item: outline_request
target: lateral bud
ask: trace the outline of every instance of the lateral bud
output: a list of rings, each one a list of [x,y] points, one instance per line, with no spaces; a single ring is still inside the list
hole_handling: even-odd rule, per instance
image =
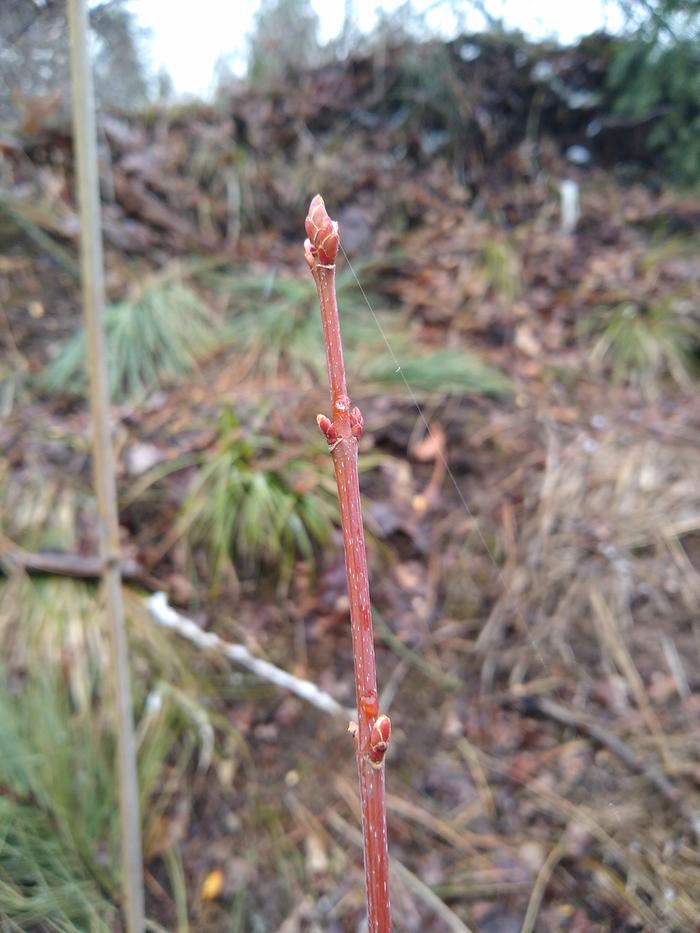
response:
[[[373,768],[380,769],[383,765],[391,734],[391,723],[388,715],[382,714],[376,720],[371,729],[368,745],[367,758]]]
[[[304,243],[304,257],[307,264],[312,272],[315,265],[314,250],[310,240],[307,238]]]
[[[359,408],[355,406],[350,413],[350,422],[352,435],[359,440],[362,434],[364,423],[364,419]]]
[[[322,414],[318,414],[316,420],[321,431],[326,438],[329,444],[334,444],[338,439],[337,431],[331,420],[326,416]]]

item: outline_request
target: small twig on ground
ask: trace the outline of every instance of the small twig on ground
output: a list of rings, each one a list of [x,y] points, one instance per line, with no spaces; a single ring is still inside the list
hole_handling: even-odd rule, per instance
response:
[[[296,677],[268,662],[253,655],[243,646],[226,642],[214,633],[203,630],[195,623],[169,606],[165,592],[158,591],[144,601],[152,618],[161,626],[172,630],[202,649],[216,651],[266,681],[291,692],[330,715],[345,718],[353,716],[355,711],[344,707],[310,681]],[[4,562],[13,567],[19,567],[27,572],[85,579],[99,578],[101,574],[100,558],[72,554],[29,552],[16,545],[0,533],[0,573]],[[134,581],[146,587],[158,585],[160,581],[149,577],[137,561],[121,560],[120,567],[122,579]]]
[[[651,734],[656,741],[665,764],[672,764],[672,759],[663,730],[650,702],[642,679],[625,643],[617,620],[599,589],[594,588],[589,595],[593,612],[593,619],[603,652],[609,653],[622,675],[628,683],[630,690]]]
[[[538,714],[566,726],[572,727],[584,733],[614,754],[634,772],[643,776],[692,828],[696,836],[700,838],[700,817],[688,809],[679,791],[658,768],[643,761],[628,744],[582,714],[566,708],[545,697],[530,697],[525,700],[511,698],[504,700],[504,705],[515,707],[523,714],[533,716]]]
[[[533,933],[546,888],[558,863],[565,857],[567,851],[565,842],[561,839],[552,849],[540,868],[536,878],[521,929],[521,933]]]
[[[517,781],[524,792],[532,796],[545,812],[553,811],[560,817],[586,829],[605,850],[606,857],[617,864],[622,888],[626,889],[624,877],[634,877],[636,886],[641,886],[647,891],[654,891],[657,883],[653,870],[643,856],[632,847],[621,844],[604,828],[596,811],[576,804],[552,790],[545,781],[536,778],[525,781]],[[628,904],[650,930],[662,929],[663,925],[652,909],[647,908],[638,898],[630,898]],[[480,756],[485,769],[511,780],[513,775],[504,770],[502,762],[480,751]],[[683,929],[683,918],[673,905],[666,904],[671,921],[679,923],[679,929]],[[583,864],[593,861],[585,858]]]
[[[374,613],[377,635],[396,655],[421,672],[428,678],[446,690],[456,690],[461,688],[463,684],[459,678],[441,670],[427,660],[420,654],[406,645],[400,638],[391,631],[379,612],[375,609]]]
[[[180,614],[168,604],[166,594],[160,591],[148,598],[145,603],[153,619],[160,625],[175,632],[200,648],[209,651],[215,651],[264,680],[276,686],[289,691],[322,711],[338,717],[347,718],[349,711],[310,681],[299,678],[262,659],[255,657],[242,645],[226,642],[213,632],[204,631],[195,622]]]
[[[3,563],[20,568],[31,574],[44,574],[86,579],[100,578],[102,572],[102,562],[101,557],[61,552],[30,552],[13,542],[0,531],[0,571]],[[124,580],[137,582],[148,589],[153,589],[158,582],[136,560],[124,558],[119,561],[120,576]]]
[[[473,933],[470,929],[433,890],[398,860],[392,859],[391,872],[414,896],[420,900],[438,917],[444,922],[448,929],[456,933]],[[349,841],[358,846],[362,845],[362,835],[338,814],[331,810],[328,817],[328,822],[342,835]]]
[[[303,922],[313,918],[314,908],[313,899],[309,896],[305,896],[294,908],[288,916],[277,929],[275,933],[297,933],[301,928]]]

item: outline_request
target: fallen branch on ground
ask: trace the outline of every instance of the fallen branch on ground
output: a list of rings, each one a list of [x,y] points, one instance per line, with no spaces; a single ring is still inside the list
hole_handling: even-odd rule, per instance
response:
[[[330,715],[346,718],[353,716],[353,711],[344,707],[310,681],[295,676],[262,659],[256,657],[243,646],[226,642],[214,633],[205,631],[198,625],[171,607],[164,592],[158,590],[144,601],[152,618],[161,626],[170,629],[202,649],[216,651],[265,681],[291,692]],[[3,561],[14,567],[19,567],[27,572],[85,579],[96,579],[100,577],[102,563],[100,558],[67,553],[29,552],[16,545],[0,533],[0,573]],[[149,576],[141,565],[129,559],[120,561],[121,579],[137,582],[149,589],[160,582]]]
[[[454,912],[430,887],[398,860],[392,859],[391,872],[410,892],[414,897],[420,900],[444,923],[445,927],[453,933],[473,933],[470,929]],[[362,845],[362,836],[335,811],[330,811],[328,821],[331,826],[353,844]]]
[[[529,716],[541,716],[581,731],[623,761],[630,770],[644,777],[657,791],[681,816],[692,829],[696,837],[700,838],[700,818],[687,807],[680,792],[657,766],[645,762],[628,744],[581,713],[566,708],[545,697],[529,697],[524,700],[509,698],[503,704],[513,707],[523,714]]]
[[[3,562],[22,569],[31,574],[43,574],[64,576],[82,579],[95,579],[101,576],[103,563],[100,557],[61,552],[30,552],[17,545],[0,532],[0,570]],[[149,589],[153,589],[153,584],[158,582],[148,574],[144,567],[135,560],[127,558],[119,561],[121,579],[138,583]]]
[[[332,697],[310,681],[296,677],[269,662],[254,656],[242,645],[229,643],[212,632],[205,631],[192,620],[182,615],[169,605],[165,592],[157,592],[144,601],[153,619],[161,626],[175,632],[203,650],[215,651],[269,683],[291,692],[322,711],[334,716],[347,718],[349,712]]]

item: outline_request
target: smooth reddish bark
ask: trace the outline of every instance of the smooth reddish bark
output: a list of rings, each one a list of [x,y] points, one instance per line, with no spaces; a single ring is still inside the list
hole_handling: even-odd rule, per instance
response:
[[[358,721],[350,726],[354,735],[360,790],[369,933],[388,933],[391,929],[388,877],[388,855],[385,804],[384,758],[390,737],[389,717],[379,714],[374,646],[366,552],[360,497],[357,458],[363,420],[358,408],[352,408],[347,392],[339,318],[335,290],[335,259],[339,245],[338,227],[327,214],[321,197],[317,195],[311,202],[306,223],[305,255],[318,289],[331,397],[331,417],[319,416],[318,423],[328,442],[335,470],[339,497],[350,610]]]

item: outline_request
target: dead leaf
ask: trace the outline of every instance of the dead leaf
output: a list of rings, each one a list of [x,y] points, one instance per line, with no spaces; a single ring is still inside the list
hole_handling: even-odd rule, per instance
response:
[[[541,354],[542,348],[540,343],[535,336],[533,331],[528,324],[522,324],[517,327],[515,334],[515,346],[529,357],[536,357]]]
[[[223,890],[224,882],[224,875],[221,869],[217,868],[209,872],[202,883],[201,890],[201,899],[206,902],[217,900],[220,896]]]

